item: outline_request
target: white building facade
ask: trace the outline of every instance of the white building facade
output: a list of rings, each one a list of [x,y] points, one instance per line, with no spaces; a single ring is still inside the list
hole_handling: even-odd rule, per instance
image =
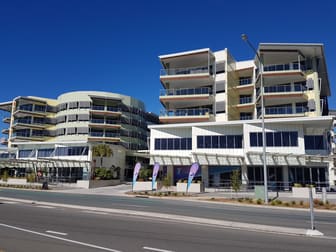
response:
[[[201,167],[196,176],[207,187],[229,187],[232,171],[236,170],[240,171],[243,184],[249,187],[263,183],[263,156],[261,98],[261,80],[263,83],[264,115],[266,142],[266,161],[269,185],[277,189],[288,189],[295,183],[304,185],[313,184],[318,187],[334,185],[336,180],[332,153],[330,132],[333,124],[333,117],[328,115],[328,102],[327,97],[331,95],[325,60],[323,45],[319,44],[259,44],[258,52],[263,61],[263,71],[258,70],[258,60],[235,61],[227,49],[213,53],[210,49],[203,49],[159,56],[163,68],[159,77],[163,88],[160,93],[160,100],[164,108],[159,117],[161,124],[150,126],[151,133],[150,150],[151,163],[159,162],[172,179],[172,183],[187,179],[190,165],[197,161]]]

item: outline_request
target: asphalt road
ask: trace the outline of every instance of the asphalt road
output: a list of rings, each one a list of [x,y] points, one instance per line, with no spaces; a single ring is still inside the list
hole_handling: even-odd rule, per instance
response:
[[[94,195],[72,194],[47,191],[35,191],[8,189],[0,189],[0,197],[8,197],[26,199],[34,201],[45,201],[58,203],[119,209],[124,209],[140,211],[165,213],[222,220],[234,221],[247,223],[298,228],[310,229],[310,217],[309,210],[293,210],[243,206],[239,205],[215,204],[206,202],[177,200],[142,198],[113,196]],[[336,237],[336,212],[319,212],[315,211],[315,225],[318,230],[327,236]]]
[[[143,218],[94,212],[58,207],[48,207],[35,204],[28,204],[3,201],[0,205],[0,251],[30,252],[43,251],[53,252],[66,251],[115,251],[129,252],[144,251],[173,252],[182,251],[186,252],[209,251],[305,251],[335,251],[336,239],[315,238],[307,237],[270,234],[197,225],[158,220],[151,218]]]

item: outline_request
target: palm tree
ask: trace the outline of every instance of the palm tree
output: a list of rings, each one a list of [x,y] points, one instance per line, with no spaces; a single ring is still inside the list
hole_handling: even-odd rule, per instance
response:
[[[109,145],[107,144],[101,144],[93,146],[92,153],[93,156],[96,157],[100,157],[100,168],[102,167],[103,163],[103,158],[105,157],[109,157],[113,156],[113,152]],[[94,172],[95,167],[94,167],[92,173],[94,177]]]

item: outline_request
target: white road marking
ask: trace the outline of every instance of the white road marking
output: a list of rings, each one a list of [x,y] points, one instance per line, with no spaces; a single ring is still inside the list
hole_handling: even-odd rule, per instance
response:
[[[143,247],[144,250],[147,250],[161,252],[173,252],[175,251],[162,249],[150,247]]]
[[[2,204],[19,204],[19,202],[9,201],[1,201]]]
[[[103,215],[107,215],[109,213],[105,212],[98,212],[85,210],[81,212],[93,214]]]
[[[49,230],[47,230],[46,233],[56,234],[65,236],[69,234],[61,232],[60,232]]]
[[[82,242],[68,239],[47,234],[34,231],[18,227],[9,225],[2,223],[0,223],[0,227],[1,226],[17,230],[24,232],[30,233],[54,239],[63,241],[80,245],[97,249],[113,252],[122,252],[119,250],[117,250],[100,246],[92,244]]]
[[[36,206],[34,206],[40,208],[51,209],[56,208],[52,206],[38,205]]]

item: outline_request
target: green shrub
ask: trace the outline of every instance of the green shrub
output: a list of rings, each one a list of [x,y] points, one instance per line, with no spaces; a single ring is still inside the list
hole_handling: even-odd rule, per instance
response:
[[[259,198],[258,200],[257,198],[257,203],[258,205],[262,204],[263,200]]]

